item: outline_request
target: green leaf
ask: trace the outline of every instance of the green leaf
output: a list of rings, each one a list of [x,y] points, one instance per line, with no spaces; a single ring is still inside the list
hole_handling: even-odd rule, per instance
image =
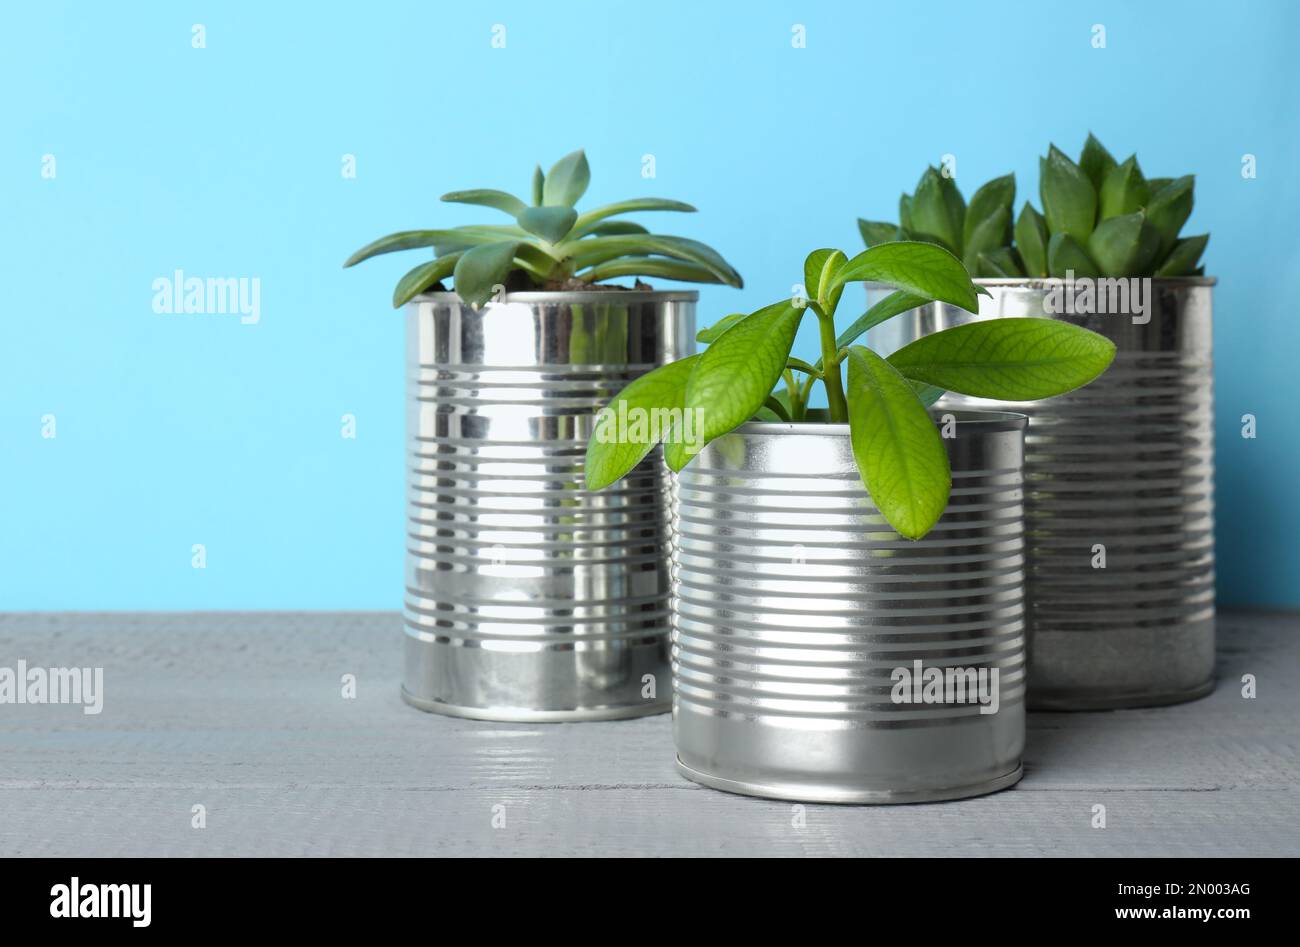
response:
[[[513,240],[475,247],[465,252],[456,262],[454,270],[455,290],[462,300],[473,308],[478,309],[491,298],[495,286],[503,284],[514,266],[514,255],[519,244]]]
[[[590,169],[583,150],[577,150],[558,160],[545,176],[543,184],[543,205],[573,207],[586,191],[590,178]]]
[[[1023,276],[1019,263],[1010,247],[998,247],[978,255],[976,262],[977,276],[988,278],[1017,278]]]
[[[963,229],[963,251],[967,255],[973,256],[984,250],[1009,244],[1011,235],[1011,223],[1015,194],[1015,179],[1013,173],[991,180],[979,188],[972,197],[965,213]],[[1001,218],[1004,222],[1000,230],[988,226],[990,219]],[[979,241],[981,245],[973,249],[972,241]]]
[[[704,344],[712,343],[726,331],[739,322],[749,317],[751,313],[732,313],[719,320],[711,326],[702,329],[697,333],[696,341]]]
[[[821,376],[820,368],[812,365],[796,357],[791,356],[787,358],[787,367],[817,377]]]
[[[1163,177],[1161,178],[1151,178],[1147,180],[1149,192],[1153,195],[1174,182],[1174,178]]]
[[[911,223],[907,228],[913,235],[924,235],[939,241],[942,246],[957,254],[961,253],[963,222],[965,211],[964,202],[952,179],[943,175],[933,167],[929,167],[923,175],[911,200],[910,214]]]
[[[1097,212],[1097,198],[1095,190],[1088,178],[1072,160],[1053,145],[1049,149],[1049,156],[1040,162],[1040,195],[1044,208],[1044,214],[1050,231],[1053,235],[1067,233],[1080,243],[1085,243],[1093,230]]]
[[[1209,235],[1200,235],[1179,240],[1168,257],[1155,271],[1154,275],[1158,277],[1171,277],[1191,275],[1196,270],[1198,262],[1208,242]]]
[[[677,426],[684,423],[683,407],[687,380],[700,360],[699,354],[661,366],[631,382],[597,415],[593,432],[588,441],[584,467],[585,486],[589,490],[599,490],[619,480],[633,469],[657,443],[671,436],[680,439],[685,432]]]
[[[835,275],[847,260],[846,254],[837,249],[822,248],[811,252],[806,258],[804,266],[805,287],[810,299],[817,302],[824,312],[829,315],[835,313],[843,288],[843,284],[832,285]]]
[[[1149,260],[1154,247],[1142,239],[1146,216],[1140,210],[1134,213],[1102,220],[1089,239],[1088,251],[1103,276],[1136,276]]]
[[[912,197],[907,194],[900,195],[899,208],[899,224],[900,228],[906,231],[911,231],[913,226],[911,215]]]
[[[927,409],[932,406],[946,393],[943,389],[920,382],[909,380],[909,383],[912,387],[918,398]]]
[[[699,364],[687,383],[685,406],[688,411],[701,410],[704,444],[730,431],[751,417],[763,404],[781,377],[801,319],[806,310],[785,300],[754,313],[721,335],[701,356]],[[668,451],[665,456],[669,466],[678,471],[689,458],[678,451]]]
[[[1110,170],[1102,185],[1100,202],[1102,219],[1111,218],[1133,213],[1145,207],[1149,198],[1148,186],[1137,163],[1136,156],[1131,156],[1121,164]]]
[[[630,221],[605,221],[594,225],[587,232],[594,236],[610,235],[645,234],[649,233],[648,229],[641,225]]]
[[[1032,317],[991,319],[958,325],[917,339],[891,355],[888,361],[908,378],[970,396],[1012,401],[1031,401],[1062,394],[1092,381],[1107,368],[1115,356],[1115,345],[1104,336],[1059,320]]]
[[[837,337],[835,345],[837,351],[851,344],[867,331],[895,316],[915,309],[932,301],[930,296],[914,294],[899,290],[892,293],[875,304]],[[821,358],[816,367],[821,368]]]
[[[902,536],[919,540],[937,523],[947,505],[951,488],[951,477],[947,453],[936,426],[908,380],[880,356],[863,346],[852,346],[848,356],[848,391],[851,447],[863,481],[876,508]]]
[[[577,218],[577,213],[570,207],[546,206],[525,208],[518,214],[517,221],[523,229],[553,244],[559,244],[569,234]]]
[[[968,270],[974,270],[976,260],[983,254],[1008,245],[1011,226],[1011,212],[1009,208],[999,207],[977,225],[966,240],[963,261]]]
[[[900,227],[890,223],[869,221],[859,218],[857,222],[863,240],[867,247],[871,247],[884,243],[902,239]]]
[[[709,270],[719,281],[735,287],[744,286],[741,277],[715,250],[700,242],[680,237],[660,235],[616,235],[567,240],[559,249],[572,255],[575,267],[579,269],[603,263],[620,257],[656,254],[695,263]]]
[[[933,244],[917,242],[895,242],[867,249],[841,266],[832,282],[832,290],[848,282],[862,280],[880,282],[915,295],[947,302],[972,312],[978,311],[977,291],[960,261],[945,249]]]
[[[1049,236],[1045,220],[1027,200],[1015,225],[1015,242],[1022,258],[1027,277],[1044,277],[1048,275],[1047,256],[1047,247]]]
[[[695,207],[683,202],[657,198],[639,198],[614,203],[593,209],[580,215],[574,227],[574,236],[579,237],[591,232],[594,224],[607,218],[627,213],[654,211],[697,212]]]
[[[763,407],[772,413],[779,420],[787,422],[791,420],[788,411],[782,403],[773,395],[769,395],[765,400]]]
[[[1063,233],[1053,233],[1048,245],[1048,269],[1051,276],[1065,279],[1068,271],[1073,271],[1074,278],[1094,278],[1100,275],[1096,265],[1080,245],[1070,235]]]
[[[451,275],[461,254],[454,253],[421,264],[406,273],[399,281],[393,293],[393,308],[399,308],[434,284]]]
[[[413,230],[395,233],[378,239],[355,252],[344,262],[344,267],[349,267],[366,259],[379,255],[408,249],[430,247],[454,237],[454,231],[444,230]]]
[[[1100,192],[1106,177],[1116,165],[1116,160],[1090,131],[1083,147],[1079,164],[1080,168],[1088,178],[1096,191]]]
[[[1157,192],[1153,193],[1147,208],[1147,218],[1159,235],[1158,258],[1163,258],[1172,250],[1182,227],[1190,215],[1193,208],[1194,176],[1188,175],[1177,179]]]
[[[660,257],[628,256],[611,260],[587,269],[578,274],[579,279],[589,283],[625,276],[659,277],[687,282],[706,283],[722,283],[712,269],[693,263]]]
[[[520,214],[527,206],[518,198],[504,191],[488,189],[477,189],[449,192],[441,197],[441,201],[485,206],[492,207],[503,211],[513,216]]]
[[[528,236],[527,232],[516,226],[489,226],[480,225],[458,227],[446,232],[434,245],[435,255],[439,256],[473,247],[517,237],[524,238]]]
[[[532,181],[532,202],[534,206],[542,206],[544,198],[544,183],[545,177],[540,165],[536,165]]]

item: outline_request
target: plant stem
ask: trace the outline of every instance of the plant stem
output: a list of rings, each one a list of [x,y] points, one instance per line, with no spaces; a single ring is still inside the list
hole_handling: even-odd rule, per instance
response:
[[[831,316],[819,315],[822,360],[823,382],[827,391],[830,420],[834,423],[845,423],[848,419],[847,404],[842,385],[842,376],[839,365],[834,324]]]

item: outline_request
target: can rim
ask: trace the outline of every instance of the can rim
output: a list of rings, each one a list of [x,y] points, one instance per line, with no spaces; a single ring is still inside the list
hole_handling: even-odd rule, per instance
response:
[[[993,433],[1005,431],[1024,431],[1028,424],[1028,415],[1015,412],[957,409],[932,409],[928,412],[937,420],[952,414],[958,427],[975,433]],[[848,436],[851,427],[846,423],[763,421],[748,421],[733,430],[737,433],[760,435],[803,435]]]
[[[658,301],[673,301],[698,302],[699,291],[687,290],[643,290],[606,288],[578,291],[569,290],[561,291],[531,290],[506,293],[502,302],[549,303],[604,301],[617,300],[627,302]],[[411,299],[409,304],[418,304],[422,302],[464,302],[455,290],[430,293],[423,293]]]

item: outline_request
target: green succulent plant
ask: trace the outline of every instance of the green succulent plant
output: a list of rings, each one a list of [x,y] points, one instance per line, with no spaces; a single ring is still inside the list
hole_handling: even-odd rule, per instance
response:
[[[1043,214],[1026,201],[1013,223],[1014,175],[996,178],[978,189],[967,206],[953,179],[928,167],[913,194],[901,196],[898,224],[858,220],[859,228],[868,247],[890,240],[909,239],[936,243],[959,255],[970,272],[977,277],[1065,277],[1070,270],[1077,277],[1168,277],[1204,274],[1199,262],[1209,235],[1179,237],[1193,206],[1194,177],[1145,179],[1135,156],[1118,163],[1095,137],[1089,134],[1077,164],[1053,145],[1040,161],[1040,196]]]
[[[476,309],[492,298],[495,287],[557,289],[622,277],[647,277],[742,287],[742,278],[722,256],[703,243],[683,237],[652,234],[642,225],[614,217],[644,211],[695,212],[695,208],[683,202],[658,198],[635,198],[579,213],[575,206],[588,187],[591,171],[582,149],[563,157],[544,175],[539,165],[533,175],[530,203],[504,191],[485,189],[457,191],[442,195],[443,201],[492,207],[513,217],[513,224],[468,225],[447,229],[401,231],[381,238],[356,251],[343,265],[349,267],[374,256],[408,249],[433,248],[434,259],[416,266],[400,279],[392,295],[395,309],[451,276],[458,296]]]
[[[936,299],[976,312],[979,292],[961,262],[946,249],[927,242],[887,242],[872,247],[851,259],[838,249],[815,249],[804,262],[804,297],[782,300],[751,313],[732,313],[698,334],[707,350],[661,367],[632,382],[599,413],[586,452],[585,479],[588,489],[602,489],[626,475],[661,441],[667,466],[680,471],[703,446],[751,419],[846,422],[861,479],[881,514],[903,537],[920,538],[932,528],[947,506],[952,481],[946,451],[928,407],[945,391],[1012,401],[1037,400],[1072,390],[1099,376],[1114,358],[1115,345],[1101,335],[1058,320],[1015,318],[976,321],[922,337],[885,359],[856,341],[869,328]],[[895,290],[837,334],[834,319],[846,284],[862,281],[886,284]],[[819,322],[821,358],[811,365],[790,354],[800,323],[810,310]],[[811,388],[819,382],[825,387],[828,409],[810,409]]]

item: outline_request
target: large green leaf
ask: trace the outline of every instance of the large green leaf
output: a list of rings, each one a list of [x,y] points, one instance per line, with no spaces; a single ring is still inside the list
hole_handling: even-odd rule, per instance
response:
[[[543,204],[547,206],[562,206],[573,207],[586,191],[590,178],[590,170],[584,151],[578,150],[565,156],[558,161],[545,176],[543,184]]]
[[[492,207],[503,211],[515,217],[528,206],[521,200],[513,195],[503,191],[490,189],[475,189],[450,192],[441,197],[442,201],[468,204]]]
[[[558,244],[569,234],[578,215],[571,207],[545,206],[543,207],[526,207],[516,217],[521,228],[553,244]]]
[[[573,228],[575,237],[590,233],[596,223],[610,217],[628,213],[655,211],[696,212],[696,207],[680,201],[656,198],[639,198],[605,205],[583,213],[579,217]]]
[[[456,262],[454,270],[455,290],[464,302],[477,310],[490,299],[496,286],[505,283],[507,276],[514,267],[514,255],[519,244],[513,240],[475,247],[465,252]]]
[[[945,248],[960,254],[962,247],[962,233],[965,210],[961,195],[952,179],[943,175],[933,167],[928,167],[911,199],[910,210],[911,223],[907,229],[914,235],[923,235],[939,240]]]
[[[1044,277],[1048,275],[1047,247],[1049,236],[1045,220],[1030,203],[1026,201],[1016,222],[1014,236],[1028,277]]]
[[[881,514],[902,536],[919,540],[937,523],[947,505],[951,488],[951,476],[946,450],[936,426],[909,381],[880,356],[863,346],[852,346],[848,355],[848,392],[851,447],[864,484]]]
[[[1179,240],[1168,257],[1156,270],[1154,275],[1158,277],[1171,277],[1192,275],[1209,239],[1209,235],[1200,235]]]
[[[838,249],[823,248],[811,252],[806,258],[804,266],[805,288],[810,300],[817,302],[825,313],[834,314],[843,290],[843,284],[834,285],[833,281],[836,274],[847,261],[847,256]]]
[[[1031,317],[983,320],[959,325],[919,338],[891,355],[888,361],[907,378],[971,396],[1012,401],[1032,401],[1058,395],[1091,382],[1109,366],[1116,352],[1114,343],[1097,333],[1057,320]]]
[[[1049,149],[1048,157],[1040,162],[1040,195],[1049,229],[1052,234],[1066,233],[1082,244],[1086,242],[1094,227],[1097,211],[1097,196],[1092,184],[1080,168],[1067,156],[1053,145]]]
[[[1080,168],[1088,178],[1096,191],[1100,192],[1107,175],[1116,165],[1115,159],[1093,134],[1089,133],[1082,151],[1079,164]]]
[[[732,286],[739,287],[743,285],[740,275],[714,250],[701,242],[676,236],[632,234],[594,237],[579,240],[569,239],[559,249],[570,254],[576,268],[581,269],[626,256],[660,255],[695,263],[708,269],[718,280]]]
[[[685,406],[688,411],[701,410],[703,438],[705,443],[732,430],[756,413],[781,377],[801,319],[806,310],[786,300],[756,312],[721,335],[702,355],[687,384]],[[673,469],[680,469],[689,458],[679,451],[668,450],[665,458]]]
[[[929,243],[905,241],[880,245],[867,249],[842,265],[833,278],[831,288],[835,289],[848,282],[861,280],[880,282],[915,295],[947,302],[972,312],[979,310],[976,289],[961,262],[944,248]]]
[[[409,271],[400,279],[393,293],[393,308],[399,308],[434,284],[453,274],[455,265],[461,254],[454,253],[420,264]]]
[[[1133,213],[1147,206],[1149,195],[1148,185],[1139,167],[1135,156],[1131,156],[1121,164],[1115,166],[1108,173],[1102,184],[1100,194],[1100,214],[1103,219],[1117,217]]]
[[[394,233],[378,239],[356,251],[344,262],[344,267],[349,267],[366,259],[383,254],[416,248],[432,247],[449,239],[455,239],[455,232],[450,230],[414,230]]]
[[[1159,257],[1162,258],[1171,251],[1178,237],[1179,232],[1193,210],[1193,198],[1194,176],[1188,175],[1177,179],[1157,192],[1153,193],[1147,208],[1147,218],[1159,234]]]
[[[686,421],[683,412],[687,380],[702,356],[694,355],[662,366],[631,382],[597,416],[595,427],[587,445],[584,473],[587,490],[599,490],[620,479],[633,469],[657,443],[672,436],[680,441],[686,432],[681,427]]]
[[[725,332],[739,322],[750,317],[751,313],[732,313],[719,320],[709,327],[699,330],[696,337],[697,342],[708,344],[712,343]]]

